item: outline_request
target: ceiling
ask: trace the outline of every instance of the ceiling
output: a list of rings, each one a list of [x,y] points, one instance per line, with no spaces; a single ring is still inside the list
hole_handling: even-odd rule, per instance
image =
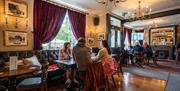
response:
[[[180,24],[180,14],[175,14],[177,15],[173,15],[164,17],[155,18],[146,20],[140,20],[132,22],[128,22],[124,24],[126,27],[132,28],[137,30],[140,29],[152,27],[167,26],[171,25],[175,25]]]
[[[108,8],[104,5],[96,2],[96,0],[50,0],[56,2],[63,4],[70,5],[72,7],[76,7],[74,8],[79,9],[86,12],[94,14],[99,14],[97,15],[108,13],[106,12],[110,12],[120,16],[122,16],[123,13],[126,12],[134,10],[136,7],[137,9],[138,2],[139,0],[128,0],[125,2],[121,2],[115,7],[108,7]],[[180,8],[180,0],[141,0],[143,2],[141,3],[142,7],[144,7],[148,6],[152,9],[152,13],[155,13],[170,10]],[[180,14],[178,15],[166,17],[158,18],[159,20],[156,19],[156,21],[160,22],[160,20],[162,24],[177,23],[177,22],[180,23],[180,21],[177,19],[180,19]],[[146,26],[149,24],[152,24],[149,22],[152,22],[152,18],[151,20],[139,21],[131,22],[131,25],[129,22],[128,25],[134,27]],[[143,23],[146,22],[148,23]]]

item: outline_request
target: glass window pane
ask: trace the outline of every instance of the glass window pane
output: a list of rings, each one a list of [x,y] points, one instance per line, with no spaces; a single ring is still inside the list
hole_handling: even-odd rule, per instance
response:
[[[111,17],[110,18],[110,22],[111,20],[110,24],[116,26],[121,27],[121,21],[118,19]]]
[[[118,29],[117,36],[117,47],[120,47],[121,45],[121,36],[119,35],[121,35],[119,30]]]
[[[57,35],[51,42],[44,44],[43,45],[43,49],[46,49],[44,50],[49,49],[58,49],[58,50],[63,48],[63,44],[66,42],[71,42],[71,44],[72,46],[76,44],[76,40],[71,30],[71,28],[69,18],[67,14],[66,14],[65,18],[61,27],[59,30],[58,34]]]
[[[113,29],[111,29],[111,47],[115,47],[115,30]]]

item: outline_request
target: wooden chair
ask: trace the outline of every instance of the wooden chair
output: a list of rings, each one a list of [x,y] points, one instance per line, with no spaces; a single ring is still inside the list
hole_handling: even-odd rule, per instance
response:
[[[105,89],[106,87],[106,81],[105,76],[103,71],[103,67],[101,62],[92,62],[94,63],[89,63],[87,67],[87,70],[86,75],[84,81],[85,81],[84,86],[84,90],[87,91],[100,91],[100,89]]]
[[[39,91],[48,91],[47,88],[47,82],[46,81],[48,72],[47,71],[47,64],[42,64],[41,73],[41,77],[37,77],[27,78],[22,81],[17,85],[16,90],[17,91],[25,91],[30,90],[37,91],[41,90]]]
[[[143,56],[144,64],[149,65],[149,59],[151,58],[149,58],[147,53],[144,53]]]
[[[142,67],[142,53],[140,52],[135,52],[134,55],[135,60],[137,65],[141,67]]]

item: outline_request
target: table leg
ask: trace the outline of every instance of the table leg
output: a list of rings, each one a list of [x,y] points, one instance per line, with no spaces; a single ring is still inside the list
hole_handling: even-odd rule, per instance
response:
[[[11,77],[10,79],[9,77],[9,91],[16,91],[16,78],[15,77]]]

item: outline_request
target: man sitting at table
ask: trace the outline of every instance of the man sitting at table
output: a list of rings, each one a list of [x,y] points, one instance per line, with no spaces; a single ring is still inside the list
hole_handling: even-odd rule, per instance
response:
[[[140,45],[139,42],[136,42],[136,44],[133,48],[133,51],[132,52],[134,56],[136,63],[138,66],[142,67],[141,62],[142,64],[142,55],[143,49]]]
[[[86,42],[84,38],[79,38],[78,40],[78,44],[77,42],[76,47],[75,45],[72,52],[73,56],[73,57],[76,63],[78,70],[78,72],[82,79],[83,77],[84,79],[85,75],[88,65],[91,61],[91,49],[85,45]],[[81,86],[83,87],[82,84]],[[83,82],[82,83],[83,85]]]
[[[149,64],[149,59],[152,57],[153,53],[152,48],[146,43],[148,42],[144,42],[143,47],[143,56],[145,61],[146,59],[147,64]]]

